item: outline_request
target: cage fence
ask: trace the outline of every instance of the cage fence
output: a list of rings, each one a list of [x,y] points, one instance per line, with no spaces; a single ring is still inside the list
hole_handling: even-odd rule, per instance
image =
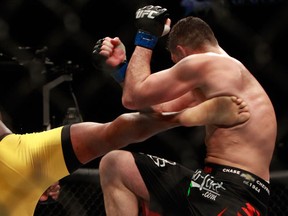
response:
[[[57,201],[50,199],[44,202],[39,202],[37,206],[35,211],[34,216],[95,216],[102,216],[106,215],[104,208],[103,196],[100,185],[99,178],[98,169],[83,168],[76,171],[75,173],[60,180],[61,189],[60,194]]]

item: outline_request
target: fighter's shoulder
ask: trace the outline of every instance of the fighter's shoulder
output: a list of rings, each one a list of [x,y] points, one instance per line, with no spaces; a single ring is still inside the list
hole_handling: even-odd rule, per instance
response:
[[[202,59],[207,61],[210,60],[210,61],[217,60],[217,61],[221,60],[225,61],[226,60],[232,61],[230,60],[235,60],[235,59],[227,54],[220,54],[212,52],[206,52],[208,53],[204,53],[194,54],[186,57],[190,58],[190,60],[194,59],[195,61],[195,59],[200,60]]]
[[[202,53],[198,54],[195,54],[187,56],[180,61],[178,63],[182,65],[183,66],[194,67],[201,66],[201,67],[206,65],[207,64],[211,64],[215,63],[219,64],[219,62],[222,62],[231,61],[231,57],[223,55],[220,55],[216,53]]]
[[[225,58],[227,58],[223,55],[222,55],[215,53],[200,53],[198,54],[192,54],[185,57],[180,61],[182,62],[186,62],[184,63],[193,62],[202,62],[220,59]]]
[[[226,54],[221,54],[209,52],[210,53],[203,53],[191,55],[186,57],[186,63],[192,62],[191,63],[196,62],[199,64],[206,64],[213,65],[213,63],[218,64],[220,63],[224,65],[226,64],[232,66],[238,66],[243,64],[238,60]]]

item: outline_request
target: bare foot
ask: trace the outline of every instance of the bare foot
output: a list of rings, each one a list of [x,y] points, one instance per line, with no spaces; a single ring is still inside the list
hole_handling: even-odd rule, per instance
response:
[[[215,103],[210,108],[212,109],[210,113],[210,120],[212,124],[226,126],[233,126],[246,122],[250,117],[250,113],[246,102],[242,99],[235,96],[231,96],[229,97],[223,96],[225,97],[221,97],[215,98]],[[215,113],[214,115],[213,113],[213,109]],[[213,101],[210,102],[213,103]]]
[[[219,96],[221,97],[216,97],[206,101],[194,107],[189,108],[179,113],[176,117],[177,121],[179,121],[181,125],[186,126],[198,126],[207,125],[230,126],[234,126],[242,123],[246,121],[250,118],[250,113],[247,104],[240,98],[233,96]]]

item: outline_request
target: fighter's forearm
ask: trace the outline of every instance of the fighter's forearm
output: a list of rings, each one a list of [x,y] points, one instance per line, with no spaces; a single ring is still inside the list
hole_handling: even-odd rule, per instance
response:
[[[151,73],[150,63],[152,55],[152,51],[148,49],[141,47],[136,47],[128,65],[125,76],[125,80],[123,88],[122,103],[126,108],[133,110],[141,110],[146,105],[140,102],[142,95],[145,95],[145,89],[147,90],[145,82],[146,79]],[[141,104],[141,107],[138,106]]]

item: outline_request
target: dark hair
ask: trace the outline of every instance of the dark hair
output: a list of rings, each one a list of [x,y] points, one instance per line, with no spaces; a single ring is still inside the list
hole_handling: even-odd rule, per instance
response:
[[[178,21],[172,28],[170,34],[169,32],[167,48],[170,52],[174,51],[177,45],[181,45],[186,46],[192,49],[200,49],[204,47],[204,45],[212,45],[214,46],[218,44],[218,42],[212,30],[208,24],[201,19],[196,17],[190,16],[189,16]]]

